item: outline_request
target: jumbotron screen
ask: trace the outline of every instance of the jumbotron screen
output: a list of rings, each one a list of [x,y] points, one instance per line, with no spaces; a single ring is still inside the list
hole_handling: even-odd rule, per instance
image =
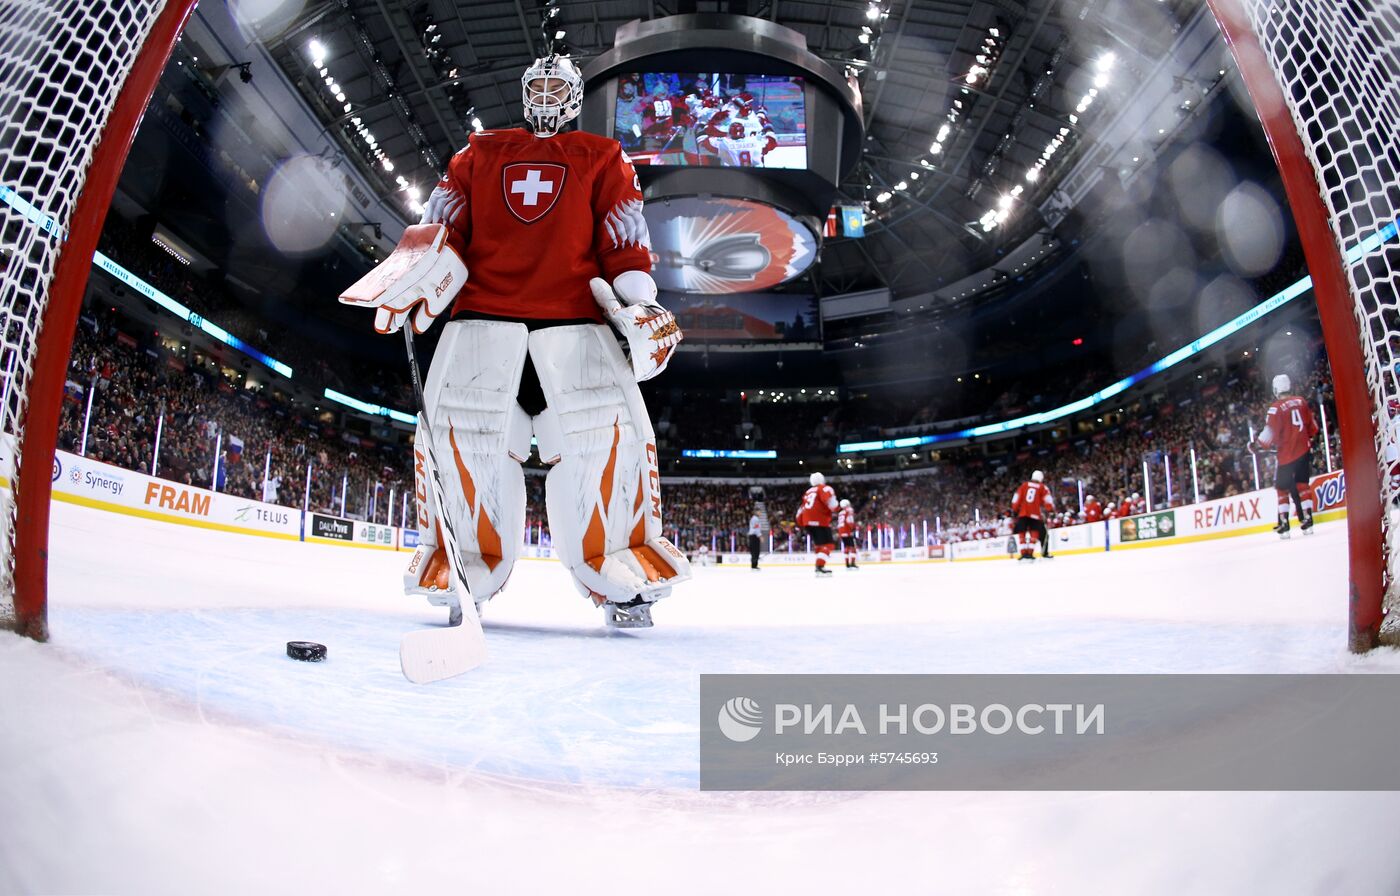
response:
[[[619,75],[613,134],[636,164],[652,165],[805,169],[807,165],[806,117],[803,78],[788,76],[674,72]]]

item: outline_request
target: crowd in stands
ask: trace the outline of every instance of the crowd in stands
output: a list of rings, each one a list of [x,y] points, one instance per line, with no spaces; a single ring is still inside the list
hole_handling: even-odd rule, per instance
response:
[[[1251,360],[1181,381],[1163,392],[1136,399],[1109,413],[1080,422],[1083,431],[1050,430],[1019,443],[1009,440],[987,443],[988,455],[980,445],[944,451],[934,465],[894,477],[841,476],[839,466],[825,472],[839,497],[851,500],[874,545],[882,538],[894,546],[921,543],[927,523],[929,539],[954,540],[991,537],[1009,532],[1011,494],[1036,469],[1043,469],[1058,509],[1049,522],[1056,526],[1087,521],[1080,505],[1080,487],[1100,505],[1106,518],[1244,493],[1273,482],[1272,455],[1248,451],[1251,433],[1257,433],[1270,400],[1267,378]],[[689,550],[704,542],[723,548],[743,542],[751,503],[746,485],[718,485],[699,482],[667,482],[662,486],[667,530]],[[806,482],[765,487],[766,507],[778,547],[785,545]],[[1333,417],[1331,386],[1325,361],[1319,358],[1317,365],[1294,390],[1315,402],[1320,399]],[[1326,467],[1321,436],[1315,447],[1317,473]],[[1341,456],[1333,433],[1329,447],[1334,461]]]
[[[843,474],[839,465],[824,470],[839,496],[851,499],[861,524],[895,545],[923,540],[925,523],[930,536],[948,540],[996,535],[1006,523],[1012,491],[1035,469],[1043,469],[1060,510],[1052,523],[1080,522],[1080,484],[1111,514],[1122,512],[1125,500],[1136,510],[1193,502],[1253,490],[1257,463],[1260,483],[1271,482],[1270,458],[1245,449],[1269,402],[1268,377],[1247,357],[1225,368],[1209,369],[1054,430],[942,451],[933,462],[890,476]],[[337,428],[330,413],[311,413],[271,394],[247,390],[213,359],[141,343],[117,314],[88,305],[77,329],[60,434],[60,448],[81,451],[89,391],[94,389],[85,454],[130,469],[150,472],[160,426],[158,476],[207,488],[215,480],[214,457],[220,448],[219,490],[301,507],[310,465],[310,508],[319,511],[397,523],[405,507],[401,496],[412,487],[411,459],[406,446]],[[663,503],[667,533],[687,549],[743,543],[752,504],[746,482],[665,481]],[[833,401],[753,404],[750,431],[772,444],[789,445],[829,456],[844,405]],[[775,547],[785,547],[805,481],[764,486]],[[527,480],[529,540],[547,537],[542,470],[532,470]],[[1332,391],[1322,356],[1298,386],[1298,393],[1330,405]],[[673,431],[683,443],[706,423],[687,419]],[[272,483],[263,479],[269,451]]]
[[[100,308],[86,307],[75,333],[58,447],[76,453],[82,449],[86,421],[86,456],[129,469],[150,473],[154,461],[159,477],[206,488],[215,482],[215,454],[219,452],[219,491],[301,507],[311,466],[310,507],[315,510],[367,518],[372,508],[376,519],[389,521],[389,490],[401,496],[413,481],[406,450],[338,429],[324,421],[298,411],[276,397],[243,389],[213,360],[195,353],[187,360],[157,345],[143,346],[123,326],[122,319]],[[392,518],[397,523],[402,506],[396,497]],[[88,419],[88,390],[92,390],[91,415]]]

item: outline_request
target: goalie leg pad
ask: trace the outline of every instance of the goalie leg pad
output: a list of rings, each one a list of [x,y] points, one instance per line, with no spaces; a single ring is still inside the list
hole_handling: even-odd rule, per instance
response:
[[[663,535],[655,437],[637,384],[612,332],[601,324],[544,328],[529,334],[529,348],[549,409],[536,418],[542,457],[557,453],[559,459],[547,475],[546,501],[555,547],[580,591],[598,603],[629,601],[639,596],[650,602],[668,595],[672,586],[690,578],[689,563]],[[552,430],[546,439],[544,422]]]
[[[444,503],[453,521],[472,596],[479,605],[501,590],[509,576],[523,541],[525,506],[524,476],[518,459],[529,455],[530,421],[515,401],[527,350],[527,328],[520,323],[466,320],[450,322],[445,328],[425,384],[424,400],[435,437],[433,449],[446,495]],[[423,543],[410,565],[410,575],[417,573],[410,586],[425,587],[433,583],[420,579],[434,566],[430,561],[439,541],[419,450],[415,450],[420,536]]]

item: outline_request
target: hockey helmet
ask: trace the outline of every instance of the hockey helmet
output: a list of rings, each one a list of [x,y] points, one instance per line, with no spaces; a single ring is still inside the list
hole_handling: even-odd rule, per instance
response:
[[[1291,382],[1289,377],[1285,374],[1278,374],[1273,378],[1272,385],[1275,396],[1280,396],[1290,391],[1291,387]]]
[[[824,475],[819,472],[813,472],[808,479],[811,486],[819,486],[824,485],[826,481]]]
[[[851,506],[851,502],[847,499],[842,499],[838,505],[842,508],[848,508]]]
[[[737,140],[745,138],[745,127],[743,123],[738,121],[734,121],[729,124],[728,131],[729,138]]]
[[[577,67],[568,57],[553,54],[535,60],[522,75],[522,99],[526,119],[537,136],[553,136],[580,113],[583,94],[583,79]]]
[[[1034,470],[1031,476],[1031,480],[1035,482],[1039,483],[1043,482],[1044,478],[1043,472],[1039,470]]]

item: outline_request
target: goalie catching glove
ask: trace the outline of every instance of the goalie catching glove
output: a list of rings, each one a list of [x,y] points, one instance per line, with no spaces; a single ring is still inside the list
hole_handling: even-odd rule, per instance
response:
[[[449,307],[467,279],[467,268],[456,251],[447,242],[447,227],[442,224],[421,224],[408,227],[392,254],[338,297],[341,303],[376,308],[375,329],[382,334],[396,333],[412,317],[414,333],[425,333],[439,315]]]
[[[601,278],[591,278],[590,286],[595,300],[613,326],[625,337],[635,380],[641,382],[650,379],[663,371],[683,336],[673,314],[656,303],[657,290],[654,280],[645,271],[623,271],[610,286]]]

